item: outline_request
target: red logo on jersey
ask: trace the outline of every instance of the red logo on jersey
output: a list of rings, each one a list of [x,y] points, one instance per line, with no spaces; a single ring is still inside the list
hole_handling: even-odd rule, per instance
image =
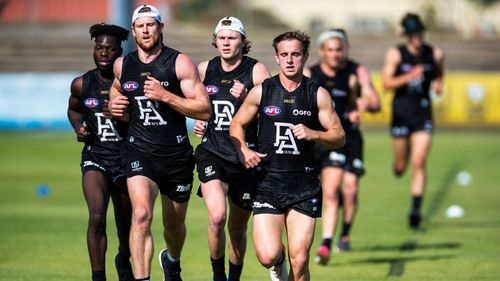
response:
[[[273,116],[279,115],[281,113],[281,109],[279,107],[275,106],[267,106],[264,108],[264,112],[266,115]]]
[[[98,106],[99,105],[99,101],[97,99],[93,98],[88,98],[84,100],[84,103],[86,107],[90,108],[94,108]]]
[[[129,82],[125,82],[122,86],[123,90],[128,91],[133,91],[137,89],[138,89],[139,85],[137,82],[133,81],[127,81]]]
[[[207,92],[209,96],[210,95],[216,94],[219,90],[219,88],[215,86],[211,85],[207,85],[206,87],[205,85],[206,91]]]

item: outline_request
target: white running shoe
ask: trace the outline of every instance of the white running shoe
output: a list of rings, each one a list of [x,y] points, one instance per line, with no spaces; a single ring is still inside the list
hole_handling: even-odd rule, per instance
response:
[[[288,279],[288,271],[285,252],[284,253],[283,247],[284,249],[284,245],[282,245],[282,253],[284,258],[283,263],[279,265],[275,265],[270,268],[270,277],[272,281],[287,281]]]

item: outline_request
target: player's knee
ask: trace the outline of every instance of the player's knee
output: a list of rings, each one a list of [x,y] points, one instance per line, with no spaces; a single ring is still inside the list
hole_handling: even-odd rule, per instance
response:
[[[211,213],[209,216],[209,226],[211,230],[215,232],[224,231],[224,229],[226,222],[226,215],[223,213]]]
[[[344,196],[347,200],[354,201],[356,200],[358,192],[357,187],[356,185],[348,186],[350,185],[345,185],[344,188],[343,192]]]
[[[414,159],[412,162],[412,166],[414,170],[421,170],[425,169],[425,159],[421,158],[417,159]]]
[[[257,251],[257,257],[262,266],[269,269],[270,268],[277,263],[280,258],[281,253],[280,252],[276,253],[272,253],[271,251]]]
[[[306,252],[302,252],[300,253],[294,254],[290,254],[290,263],[292,268],[294,272],[302,272],[307,269],[308,258],[309,258]]]
[[[145,207],[137,207],[133,209],[132,223],[138,226],[148,226],[151,224],[153,215],[151,210]]]
[[[240,239],[246,235],[247,226],[246,224],[238,223],[229,223],[228,226],[228,230],[230,235],[233,239],[242,240]]]
[[[105,232],[106,224],[106,217],[104,214],[98,213],[91,213],[89,216],[89,228],[91,232],[96,233],[103,233]]]

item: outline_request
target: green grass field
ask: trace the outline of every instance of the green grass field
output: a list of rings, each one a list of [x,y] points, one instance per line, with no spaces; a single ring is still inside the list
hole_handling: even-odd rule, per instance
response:
[[[361,182],[361,207],[352,232],[352,253],[333,256],[331,264],[325,268],[311,263],[312,280],[500,280],[500,187],[497,176],[500,170],[500,132],[440,132],[436,134],[428,167],[429,175],[427,196],[424,205],[425,222],[423,231],[413,232],[407,228],[407,214],[410,202],[409,195],[410,172],[401,179],[395,179],[391,174],[392,152],[388,135],[385,131],[365,133],[365,154],[368,173]],[[87,212],[81,189],[79,162],[81,146],[70,133],[0,133],[0,280],[90,280],[90,270],[86,246],[86,228]],[[184,281],[211,280],[211,275],[206,237],[206,212],[202,200],[193,195],[190,205],[187,222],[188,233],[182,260]],[[257,262],[250,238],[242,280],[268,280],[268,272]],[[113,217],[111,210],[108,214],[108,247],[107,266],[108,280],[117,280],[113,260],[117,247]],[[156,256],[164,244],[161,238],[160,208],[156,208],[154,223],[155,253],[152,271],[152,280],[162,280]],[[465,208],[465,217],[458,219],[445,218],[445,209],[453,203]],[[467,186],[459,186],[455,180],[457,173],[463,170],[472,174],[472,183]],[[36,194],[38,184],[47,184],[50,188],[50,195],[42,198]],[[317,229],[313,250],[317,247],[321,232]]]

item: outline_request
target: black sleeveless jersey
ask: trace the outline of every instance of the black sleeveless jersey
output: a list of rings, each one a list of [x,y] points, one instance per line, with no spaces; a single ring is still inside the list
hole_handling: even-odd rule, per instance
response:
[[[332,77],[328,76],[321,70],[320,63],[317,63],[310,68],[311,72],[311,78],[315,80],[320,86],[324,88],[329,92],[331,96],[335,106],[335,110],[339,118],[344,129],[346,129],[349,127],[349,123],[346,110],[348,103],[348,98],[350,93],[349,84],[349,78],[351,74],[350,70],[347,68],[340,69],[336,71],[335,76]]]
[[[233,85],[235,80],[239,80],[245,86],[248,91],[253,88],[253,67],[258,61],[252,58],[244,56],[241,63],[232,71],[227,72],[222,69],[220,56],[217,56],[209,61],[206,71],[205,77],[203,82],[209,96],[212,106],[212,115],[208,121],[208,125],[204,134],[201,145],[209,151],[230,162],[239,163],[238,157],[229,137],[229,126],[235,114],[243,103],[229,93]],[[255,149],[257,123],[253,122],[252,124],[246,127],[246,139],[250,148]]]
[[[259,122],[259,132],[258,136],[259,144],[259,152],[267,154],[261,163],[261,166],[265,171],[282,173],[287,172],[313,172],[317,173],[317,166],[314,160],[314,152],[315,142],[311,141],[299,140],[295,138],[292,131],[289,127],[293,125],[302,124],[313,130],[323,130],[318,118],[317,94],[319,87],[318,83],[308,77],[304,77],[298,88],[291,92],[287,91],[282,85],[278,75],[265,80],[262,85],[262,96],[259,111],[260,115]]]
[[[401,56],[401,62],[397,67],[395,75],[397,76],[411,71],[414,66],[418,64],[422,64],[424,68],[424,75],[411,81],[407,84],[395,90],[395,95],[393,103],[394,110],[397,110],[406,115],[418,114],[424,111],[430,111],[430,106],[431,106],[429,93],[431,81],[436,77],[436,66],[433,55],[433,48],[428,45],[424,45],[421,54],[418,56],[414,56],[410,54],[405,44],[397,45]]]
[[[122,142],[122,137],[126,133],[124,123],[105,117],[103,113],[103,108],[105,100],[109,100],[109,94],[112,81],[108,82],[103,81],[99,78],[97,69],[86,72],[83,76],[83,80],[82,95],[80,99],[83,110],[83,120],[86,125],[90,135],[85,142],[84,153],[93,153],[103,157],[111,157],[118,156]]]
[[[349,73],[357,77],[357,70],[359,66],[359,63],[353,60],[349,59],[348,58],[346,69]],[[361,95],[361,88],[357,86],[356,97],[360,97]]]
[[[143,152],[147,152],[160,156],[186,156],[192,148],[189,142],[185,120],[185,116],[176,111],[165,103],[147,99],[144,95],[144,86],[147,76],[151,76],[158,80],[165,89],[178,96],[184,97],[180,87],[180,82],[177,77],[175,64],[177,58],[180,53],[173,49],[163,46],[161,52],[151,63],[143,63],[139,58],[137,51],[130,53],[123,58],[122,74],[120,81],[124,95],[128,98],[130,119],[127,137],[127,147],[131,147]]]

